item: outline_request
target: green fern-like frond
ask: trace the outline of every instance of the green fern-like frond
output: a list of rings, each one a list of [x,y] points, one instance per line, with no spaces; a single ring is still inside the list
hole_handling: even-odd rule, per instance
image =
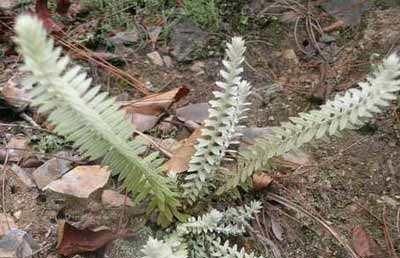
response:
[[[239,153],[241,157],[239,161],[238,170],[233,174],[229,174],[224,185],[224,190],[233,188],[244,182],[257,170],[263,168],[272,157],[281,155],[293,149],[298,148],[314,139],[318,139],[327,135],[331,136],[336,134],[345,129],[352,129],[361,125],[376,114],[382,112],[384,107],[389,106],[392,100],[397,98],[396,92],[400,91],[400,61],[398,56],[394,54],[385,60],[372,75],[368,77],[366,81],[359,83],[360,88],[356,88],[346,91],[344,95],[337,95],[334,100],[329,101],[318,110],[313,110],[306,113],[300,113],[298,117],[293,117],[289,118],[290,122],[285,122],[279,127],[273,128],[273,135],[256,139],[256,143],[247,149]]]
[[[39,20],[27,15],[18,17],[15,28],[17,34],[16,41],[24,58],[23,70],[31,72],[30,83],[38,84],[30,91],[33,106],[38,106],[39,112],[48,114],[48,120],[55,125],[55,131],[64,136],[70,141],[74,142],[74,146],[79,149],[84,156],[94,160],[103,158],[103,164],[110,167],[114,174],[118,174],[125,187],[132,192],[137,202],[149,197],[151,198],[150,208],[157,208],[166,219],[170,220],[178,205],[177,196],[174,191],[175,185],[170,179],[163,176],[162,160],[157,152],[152,153],[143,158],[138,155],[144,154],[146,147],[138,141],[130,140],[134,129],[124,118],[124,114],[119,108],[114,99],[109,97],[107,93],[100,93],[100,86],[90,88],[91,81],[78,65],[70,69],[66,67],[71,62],[68,56],[61,57],[62,48],[54,48],[53,40],[47,38],[46,31]]]
[[[212,182],[223,158],[232,140],[236,135],[240,120],[243,118],[243,114],[247,109],[246,99],[250,93],[250,85],[246,81],[242,80],[240,75],[243,71],[241,65],[244,60],[243,56],[245,51],[244,41],[241,38],[235,37],[232,42],[227,44],[227,59],[223,61],[225,69],[220,72],[225,82],[216,82],[221,91],[214,91],[215,100],[210,101],[209,117],[205,122],[204,129],[202,129],[202,135],[195,147],[195,153],[190,161],[188,172],[190,174],[185,177],[184,190],[184,196],[189,203],[194,203],[199,197],[204,196],[209,193],[212,186]]]

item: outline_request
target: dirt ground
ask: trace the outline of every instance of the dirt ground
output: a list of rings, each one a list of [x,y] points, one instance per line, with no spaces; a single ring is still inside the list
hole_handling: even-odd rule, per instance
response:
[[[259,232],[258,236],[249,235],[237,241],[244,242],[246,248],[263,251],[263,239],[272,240],[268,246],[276,248],[275,256],[293,258],[340,258],[353,257],[346,246],[352,246],[355,228],[361,226],[371,237],[376,244],[371,255],[366,257],[400,257],[400,110],[394,103],[387,111],[359,130],[347,132],[342,137],[313,143],[305,147],[304,152],[311,156],[312,164],[287,166],[277,163],[269,172],[275,180],[269,188],[257,193],[243,193],[243,200],[256,197],[264,201],[264,209],[254,226]],[[293,23],[285,23],[249,26],[243,34],[247,41],[245,76],[252,85],[255,93],[251,98],[251,106],[246,123],[247,127],[262,127],[275,126],[302,111],[310,110],[338,93],[355,86],[356,82],[362,80],[371,69],[371,63],[396,50],[400,42],[400,6],[395,4],[390,6],[372,5],[364,14],[359,24],[329,33],[336,38],[335,45],[323,46],[325,52],[336,51],[334,57],[324,63],[319,56],[303,54],[295,42],[300,40],[303,47],[307,47],[306,41],[308,37],[302,24],[298,26],[295,40]],[[87,200],[80,200],[46,191],[42,192],[35,188],[29,188],[10,170],[6,167],[5,191],[3,195],[4,212],[13,216],[18,228],[26,230],[42,247],[37,257],[56,257],[57,219],[63,218],[79,227],[107,226],[111,228],[126,227],[140,232],[134,238],[114,243],[107,252],[110,258],[138,257],[140,245],[154,227],[152,223],[144,225],[142,208],[110,208],[103,205],[97,192]],[[190,89],[190,94],[176,105],[181,106],[191,103],[207,102],[212,96],[215,81],[219,79],[218,71],[221,67],[221,58],[217,55],[183,63],[174,62],[172,67],[158,66],[151,63],[145,55],[153,50],[149,45],[136,51],[126,50],[124,59],[128,63],[123,69],[159,87],[163,91],[184,85]],[[101,69],[91,64],[91,72],[115,95],[128,94],[129,98],[139,97],[134,89],[102,73]],[[38,133],[33,130],[2,126],[0,130],[0,136],[3,143],[7,141],[6,136],[20,133],[30,137]],[[0,60],[3,71],[2,82],[8,80],[14,70],[11,66],[13,59],[6,56]],[[18,122],[18,115],[0,117],[0,123]],[[192,66],[200,61],[205,64],[202,72],[193,71]],[[117,182],[110,182],[105,188],[118,189]],[[159,46],[158,51],[168,51],[168,43]],[[320,22],[327,26],[332,18],[324,18]],[[181,132],[181,127],[169,128],[169,130]],[[216,35],[214,40],[220,44],[221,35]],[[284,200],[273,199],[275,195],[281,196]],[[268,90],[273,86],[277,87],[271,94]],[[375,60],[373,54],[379,55]]]

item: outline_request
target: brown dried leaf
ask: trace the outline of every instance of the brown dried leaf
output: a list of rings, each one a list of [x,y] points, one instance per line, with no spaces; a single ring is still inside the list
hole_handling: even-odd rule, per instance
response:
[[[142,132],[150,129],[156,124],[159,119],[159,116],[166,111],[176,102],[187,95],[190,90],[184,86],[172,90],[164,93],[159,93],[150,95],[143,98],[139,100],[121,102],[122,108],[126,113],[128,118],[134,125],[137,130]]]
[[[87,229],[79,229],[69,224],[64,221],[59,221],[58,225],[57,236],[58,237],[57,250],[58,253],[64,256],[72,256],[78,254],[89,252],[93,252],[103,247],[114,240],[120,237],[118,234],[116,234],[109,230],[104,230],[94,231]]]
[[[165,165],[167,169],[167,173],[169,174],[173,174],[185,172],[189,167],[189,162],[191,158],[195,151],[195,149],[194,145],[197,143],[197,139],[201,136],[201,128],[198,128],[192,133],[190,137],[179,142],[180,147],[177,148],[173,153],[173,154],[172,158],[165,163]]]
[[[365,230],[362,226],[358,226],[353,229],[352,236],[352,244],[355,251],[361,258],[374,257],[378,258],[379,257],[379,248],[375,240],[371,238],[371,237]]]
[[[91,193],[100,188],[104,186],[107,182],[110,176],[111,172],[107,167],[103,167],[96,165],[94,166],[80,166],[76,167],[67,173],[59,179],[52,182],[46,186],[43,190],[49,189],[56,192],[71,195],[80,198],[88,198]]]
[[[273,178],[266,173],[262,173],[264,172],[253,175],[253,188],[258,191],[262,190],[266,188],[272,183],[273,179]]]

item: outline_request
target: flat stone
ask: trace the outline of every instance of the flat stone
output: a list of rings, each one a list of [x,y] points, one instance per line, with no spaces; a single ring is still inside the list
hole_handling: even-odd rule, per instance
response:
[[[130,198],[128,197],[125,198],[125,195],[124,195],[112,190],[104,190],[101,197],[102,203],[109,206],[115,207],[119,207],[124,205],[132,207],[134,206],[134,204]]]
[[[28,188],[32,188],[36,186],[36,185],[33,180],[31,175],[22,168],[15,164],[12,164],[11,169],[18,177],[22,183],[23,182]]]
[[[163,66],[164,64],[163,60],[160,54],[156,51],[153,52],[149,53],[148,52],[147,56],[152,62],[154,64],[159,66]]]
[[[6,10],[10,10],[14,9],[19,6],[19,1],[15,0],[1,0],[0,3],[0,9]]]
[[[201,61],[196,61],[198,62],[194,62],[194,64],[189,68],[191,71],[196,73],[196,75],[200,75],[206,73],[204,72],[205,64],[205,63]]]
[[[0,240],[0,258],[25,258],[32,257],[33,253],[38,250],[39,246],[27,232],[17,229],[12,230]]]
[[[42,190],[44,188],[49,184],[60,177],[66,172],[71,169],[71,162],[66,160],[54,158],[52,159],[51,159],[41,166],[34,171],[32,176],[38,188]]]
[[[119,32],[114,36],[110,38],[110,40],[113,44],[117,45],[130,44],[136,43],[139,39],[140,37],[138,31],[134,30],[135,31],[129,31]]]
[[[173,66],[173,62],[171,57],[169,56],[163,56],[163,60],[167,68],[172,68]]]
[[[195,25],[192,21],[184,21],[173,26],[171,38],[171,43],[173,50],[172,54],[178,62],[188,61],[192,60],[191,55],[194,50],[199,48],[203,48],[207,42],[208,34]]]

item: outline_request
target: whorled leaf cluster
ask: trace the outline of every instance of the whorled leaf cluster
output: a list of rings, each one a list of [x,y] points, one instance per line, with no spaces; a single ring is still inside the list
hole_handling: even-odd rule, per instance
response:
[[[243,71],[242,64],[244,60],[245,45],[243,40],[238,37],[234,37],[231,43],[227,43],[226,58],[223,63],[225,69],[221,71],[221,75],[224,81],[215,83],[221,90],[214,92],[215,99],[210,101],[209,117],[204,123],[204,127],[202,130],[202,135],[195,147],[196,151],[190,161],[189,165],[188,174],[183,185],[185,199],[190,203],[194,203],[199,197],[203,197],[209,194],[215,180],[217,172],[228,148],[232,141],[237,135],[237,131],[239,127],[239,123],[242,118],[248,104],[246,100],[250,93],[250,87],[249,83],[240,77]]]
[[[297,117],[291,117],[289,122],[282,123],[281,127],[274,127],[272,135],[261,137],[255,140],[255,144],[244,150],[239,153],[239,160],[238,169],[233,173],[226,175],[225,182],[223,190],[231,189],[246,181],[254,172],[265,167],[272,157],[281,155],[299,147],[315,139],[319,139],[325,136],[330,136],[335,135],[346,129],[352,129],[360,126],[373,116],[383,111],[393,100],[397,99],[397,92],[400,91],[400,62],[399,58],[396,54],[392,54],[369,76],[365,82],[359,82],[359,88],[348,89],[343,95],[339,94],[332,100],[330,100],[318,110],[300,113]]]
[[[189,257],[192,258],[225,257],[240,258],[250,258],[255,257],[254,254],[248,254],[242,249],[239,250],[236,245],[230,246],[228,241],[222,242],[222,237],[236,236],[241,235],[246,232],[245,226],[249,226],[249,222],[262,208],[261,203],[254,201],[248,206],[234,208],[230,208],[223,212],[214,209],[204,215],[197,218],[192,217],[185,223],[179,224],[174,232],[166,237],[163,241],[151,238],[142,250],[146,258],[156,258],[160,257],[177,258]],[[166,256],[163,254],[173,254]]]

